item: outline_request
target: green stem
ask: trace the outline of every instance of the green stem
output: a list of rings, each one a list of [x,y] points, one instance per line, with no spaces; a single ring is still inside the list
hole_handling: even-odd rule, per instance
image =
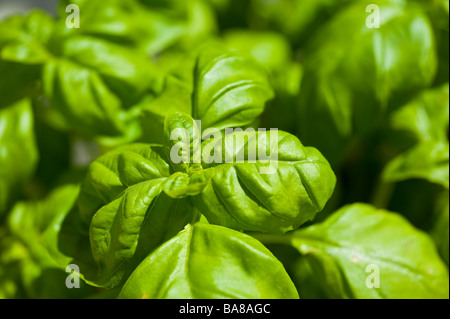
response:
[[[261,242],[261,243],[266,244],[280,244],[292,246],[292,237],[288,235],[278,235],[259,233],[250,233],[248,234]]]
[[[375,207],[382,208],[388,208],[390,203],[391,198],[395,187],[395,183],[387,183],[380,181],[377,184],[377,185],[373,194],[371,202]]]
[[[191,220],[189,223],[189,224],[193,225],[198,222],[200,222],[201,219],[203,215],[201,213],[196,207],[193,207],[192,219]]]

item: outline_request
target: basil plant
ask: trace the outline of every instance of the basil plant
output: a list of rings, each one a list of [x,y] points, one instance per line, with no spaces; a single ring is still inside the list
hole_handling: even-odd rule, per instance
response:
[[[250,231],[280,234],[295,229],[312,218],[322,209],[332,193],[335,183],[335,176],[326,160],[317,149],[304,146],[294,135],[284,132],[257,132],[238,131],[225,135],[218,130],[202,139],[197,124],[188,114],[176,112],[168,115],[165,121],[165,141],[163,145],[137,143],[121,147],[100,157],[90,165],[78,198],[78,216],[88,238],[91,248],[88,280],[105,287],[113,287],[121,284],[131,275],[127,287],[133,286],[134,272],[148,272],[141,269],[149,258],[159,263],[158,254],[165,257],[163,262],[174,263],[180,256],[177,252],[170,259],[158,250],[173,249],[187,255],[197,242],[193,243],[194,233],[207,241],[204,246],[200,244],[198,254],[204,254],[219,250],[232,260],[220,259],[220,276],[226,276],[228,263],[240,263],[241,254],[256,253],[266,255],[264,262],[273,263],[273,269],[284,274],[285,282],[279,296],[292,297],[292,284],[282,267],[270,252],[242,231]],[[270,265],[263,271],[236,278],[242,284],[272,275]],[[180,288],[165,292],[170,296],[189,296],[189,289],[196,289],[184,283]],[[230,293],[220,286],[207,288],[222,297]],[[192,285],[203,284],[205,272],[197,269],[199,278],[193,278]],[[145,287],[146,296],[158,296],[161,292]],[[135,295],[134,289],[127,288],[121,296]],[[257,156],[276,149],[276,156]],[[165,281],[171,275],[161,272],[159,280]],[[251,265],[259,264],[258,258],[247,258]],[[233,257],[234,245],[243,252]],[[266,290],[261,290],[259,297],[270,296]],[[218,245],[224,248],[211,247],[207,245]],[[255,247],[248,251],[247,244]]]
[[[5,14],[16,2],[9,0],[0,2],[0,299],[115,299],[449,299],[449,143],[448,0],[188,0],[61,0],[51,13],[36,9],[20,14]]]

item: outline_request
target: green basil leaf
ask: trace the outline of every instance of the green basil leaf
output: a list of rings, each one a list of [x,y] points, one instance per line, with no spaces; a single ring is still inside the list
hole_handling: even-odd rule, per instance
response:
[[[285,232],[296,228],[305,222],[314,218],[315,214],[321,210],[333,192],[336,180],[334,174],[325,158],[315,148],[304,147],[296,137],[284,132],[257,132],[247,129],[244,133],[241,129],[225,132],[214,131],[211,137],[200,146],[200,132],[196,122],[189,115],[177,112],[167,116],[165,124],[165,144],[167,156],[175,170],[179,170],[183,174],[173,175],[166,183],[167,195],[175,197],[194,196],[193,201],[195,205],[210,222],[235,229],[270,232]],[[202,134],[206,139],[211,130],[207,130]],[[217,152],[219,156],[211,155]]]
[[[34,116],[29,100],[24,99],[3,109],[0,109],[0,190],[0,216],[6,211],[13,199],[17,197],[17,193],[26,181],[30,178],[34,171],[38,160],[38,152],[35,140],[34,129]]]
[[[408,132],[417,141],[426,141],[430,140],[441,141],[448,141],[447,132],[449,124],[449,86],[448,83],[439,87],[423,91],[419,96],[393,113],[390,121],[391,125],[394,129]]]
[[[335,15],[316,35],[305,51],[304,60],[305,73],[303,78],[300,98],[299,125],[303,142],[317,146],[332,163],[340,160],[352,138],[362,136],[379,126],[387,109],[402,104],[403,100],[431,84],[436,73],[437,63],[433,29],[427,16],[418,8],[387,0],[378,2],[380,18],[379,28],[369,28],[367,22],[370,13],[364,14],[369,1],[358,1],[353,5]]]
[[[98,209],[118,198],[122,192],[132,185],[138,184],[149,180],[158,179],[169,176],[169,166],[160,155],[163,153],[161,147],[154,147],[144,144],[130,144],[132,145],[123,146],[107,153],[96,160],[89,166],[87,174],[81,188],[78,204],[79,209],[84,221],[89,224],[93,216]]]
[[[273,29],[287,36],[296,47],[301,46],[310,37],[314,34],[317,28],[331,18],[337,12],[350,3],[355,2],[355,0],[316,0],[294,1],[282,1],[278,2],[259,0],[251,0],[252,9],[248,14],[254,19],[258,19],[263,21]]]
[[[140,109],[150,96],[160,89],[160,76],[145,54],[133,50],[128,47],[90,36],[76,35],[67,36],[59,38],[58,57],[50,60],[45,64],[42,77],[44,93],[54,113],[60,114],[69,128],[86,136],[98,140],[101,144],[112,145],[133,141],[141,135],[141,128],[139,119]]]
[[[172,237],[194,218],[191,206],[187,199],[172,199],[163,192],[163,186],[169,175],[169,166],[162,157],[163,153],[162,147],[139,144],[133,144],[118,148],[100,157],[90,165],[86,178],[82,185],[78,202],[80,216],[89,230],[90,243],[96,271],[86,270],[86,279],[100,286],[111,287],[118,285],[124,280],[146,255],[158,245]]]
[[[161,192],[162,180],[155,179],[128,187],[118,199],[100,208],[93,217],[90,226],[90,234],[93,256],[98,266],[98,277],[94,281],[101,286],[112,287],[121,283],[150,251],[173,236],[194,218],[188,200],[174,200]]]
[[[435,242],[444,261],[449,265],[449,193],[448,191],[439,196],[437,203],[437,218],[431,234]]]
[[[157,52],[158,47],[166,48],[169,50],[178,49],[186,52],[195,48],[210,37],[217,33],[217,27],[215,15],[207,1],[199,0],[186,1],[174,0],[164,1],[140,0],[146,7],[149,11],[149,14],[153,14],[153,22],[152,26],[154,34],[154,39],[150,44],[151,52]]]
[[[18,202],[14,207],[8,217],[9,227],[12,233],[23,241],[34,256],[34,258],[40,260],[42,265],[50,266],[65,269],[70,259],[59,251],[58,246],[58,234],[63,220],[75,203],[77,198],[79,189],[78,185],[68,184],[55,189],[43,200],[34,202],[28,201]]]
[[[132,140],[140,135],[140,129],[137,116],[133,111],[124,109],[121,101],[106,84],[99,73],[95,70],[75,63],[65,59],[55,59],[46,63],[43,72],[43,86],[44,92],[52,107],[57,112],[62,114],[76,131],[88,136],[103,140],[103,144],[114,144],[114,138],[128,140]]]
[[[145,55],[127,48],[123,46],[108,42],[104,40],[86,36],[73,36],[65,41],[63,45],[62,54],[65,58],[85,67],[94,69],[102,77],[104,81],[118,97],[128,105],[136,103],[143,94],[158,86],[157,72]]]
[[[375,208],[366,204],[354,204],[343,207],[332,215],[324,222],[293,232],[283,239],[291,244],[307,257],[307,262],[311,264],[312,276],[323,278],[324,286],[320,288],[328,296],[334,298],[385,298],[389,299],[430,298],[448,298],[449,294],[448,278],[448,269],[440,258],[433,242],[428,235],[415,228],[400,215]]]
[[[224,35],[224,41],[227,47],[231,50],[236,51],[240,54],[253,58],[261,65],[265,67],[270,73],[276,72],[281,69],[282,69],[290,62],[292,53],[289,42],[280,34],[275,32],[262,32],[238,30],[232,30],[226,32]]]
[[[278,233],[289,231],[314,218],[315,214],[322,210],[325,204],[331,196],[336,182],[336,178],[329,164],[316,148],[303,146],[296,136],[278,130],[276,136],[271,137],[272,132],[256,132],[238,132],[226,135],[223,139],[216,138],[203,143],[205,153],[205,144],[222,154],[221,163],[203,163],[205,175],[209,177],[210,181],[201,194],[193,198],[194,203],[207,218],[209,222],[239,230],[245,230]],[[277,158],[271,158],[269,162],[264,158],[260,157],[261,152],[266,156],[268,151],[272,157],[276,150]]]
[[[1,238],[2,244],[0,256],[2,267],[0,267],[0,276],[4,272],[10,277],[15,276],[14,282],[19,285],[12,294],[17,298],[47,299],[62,298],[85,298],[94,293],[93,289],[80,281],[79,289],[68,289],[66,285],[66,267],[70,262],[70,258],[60,251],[58,246],[59,242],[58,236],[64,219],[76,202],[79,186],[75,184],[65,184],[55,188],[43,199],[36,201],[21,201],[16,204],[8,217],[8,223],[10,234],[10,238]],[[15,268],[15,272],[11,272],[11,268]],[[6,283],[0,278],[0,282]],[[0,283],[0,295],[2,289]]]
[[[192,47],[198,42],[212,34],[216,29],[213,13],[204,1],[193,0],[188,2],[180,1],[167,1],[163,4],[152,1],[130,0],[126,2],[115,0],[108,1],[108,7],[100,0],[66,0],[61,2],[60,13],[61,17],[66,17],[65,9],[68,3],[77,4],[83,14],[80,15],[80,28],[77,32],[102,38],[114,42],[134,47],[151,56],[156,56],[162,52],[174,46],[184,49],[188,49]]]
[[[195,119],[201,119],[203,127],[222,129],[232,127],[244,127],[251,124],[263,111],[266,101],[273,97],[273,92],[269,84],[268,76],[264,69],[256,63],[240,56],[227,53],[217,48],[212,48],[201,53],[197,60],[194,72],[194,88],[192,98],[192,114]]]
[[[223,227],[199,223],[188,226],[175,237],[161,246],[146,258],[133,273],[125,284],[118,298],[167,298],[171,299],[188,298],[212,299],[217,298],[262,298],[266,299],[279,298],[298,298],[297,292],[281,263],[259,242],[247,235]]]
[[[21,99],[31,96],[35,96],[39,86],[38,82],[40,77],[41,65],[51,58],[52,54],[48,50],[47,45],[50,41],[54,25],[53,19],[42,11],[31,11],[28,15],[24,16],[18,15],[12,16],[0,22],[0,74],[9,75],[0,77],[0,96],[2,96],[0,103],[0,108],[5,107]]]
[[[28,64],[41,64],[48,60],[53,55],[47,50],[47,45],[51,38],[54,26],[54,20],[47,14],[41,11],[35,10],[30,12],[27,16],[14,16],[5,20],[0,23],[0,58],[7,61]]]
[[[388,163],[384,169],[382,177],[385,182],[396,182],[413,178],[418,178],[425,179],[433,183],[439,184],[449,189],[449,146],[448,142],[427,141],[427,142],[420,143],[416,146],[401,154]]]
[[[255,60],[267,70],[270,75],[270,81],[276,93],[275,100],[272,104],[274,109],[272,116],[276,116],[277,112],[282,113],[280,117],[285,116],[290,113],[282,108],[294,107],[293,103],[282,100],[286,95],[291,96],[296,96],[299,90],[301,75],[301,68],[299,63],[293,62],[293,53],[287,39],[280,34],[275,32],[261,31],[234,30],[227,31],[224,35],[224,43],[230,50],[235,51],[244,56],[249,57]]]
[[[189,175],[181,172],[176,172],[169,177],[164,183],[163,189],[166,194],[173,198],[183,198],[189,196],[194,196],[200,194],[206,186],[208,182],[207,178],[203,172],[194,173],[193,175]]]
[[[147,10],[138,1],[132,0],[126,2],[115,0],[109,1],[107,7],[101,0],[92,0],[88,1],[82,0],[65,0],[60,3],[59,15],[65,19],[61,19],[61,24],[65,23],[67,15],[65,11],[68,4],[76,4],[80,10],[80,29],[64,30],[70,34],[74,32],[106,39],[113,42],[134,46],[145,51],[149,40],[158,35],[154,33],[153,23],[157,24],[164,17],[148,14]],[[164,35],[168,36],[170,33],[166,31]],[[178,30],[177,25],[173,29]]]
[[[174,76],[170,75],[166,78],[162,93],[152,101],[142,107],[141,112],[141,119],[144,141],[163,144],[164,139],[161,133],[164,129],[165,117],[174,112],[181,112],[189,114],[191,113],[191,105],[190,100],[192,89],[191,85],[185,81]]]
[[[23,244],[8,232],[7,228],[2,226],[0,229],[0,265],[1,263],[0,272],[0,299],[11,299],[24,298],[26,297],[26,293],[21,282],[21,275],[19,265],[21,260],[27,257],[27,252]]]
[[[274,93],[270,85],[270,81],[267,71],[251,58],[245,58],[237,54],[228,52],[224,49],[208,45],[199,52],[193,69],[183,70],[182,75],[173,75],[167,78],[162,94],[152,102],[142,108],[142,125],[145,129],[144,141],[162,143],[159,133],[163,128],[164,119],[174,111],[183,112],[189,114],[196,120],[201,120],[202,128],[213,128],[220,129],[235,127],[243,127],[251,125],[259,115],[263,112],[266,102],[272,98]],[[190,59],[182,63],[190,65]]]

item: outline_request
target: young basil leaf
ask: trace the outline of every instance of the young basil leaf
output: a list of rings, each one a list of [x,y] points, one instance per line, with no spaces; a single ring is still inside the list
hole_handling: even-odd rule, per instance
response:
[[[172,198],[183,198],[189,196],[194,196],[200,194],[206,186],[208,182],[207,176],[201,171],[190,175],[181,172],[177,172],[173,174],[164,182],[163,189],[166,194]]]
[[[271,132],[253,132],[231,133],[220,139],[216,138],[205,142],[203,147],[208,146],[221,153],[220,163],[203,163],[205,175],[209,177],[210,181],[201,194],[193,198],[194,203],[210,222],[239,230],[245,230],[278,233],[288,231],[296,228],[305,222],[314,218],[315,214],[322,210],[334,190],[336,178],[329,164],[316,148],[303,146],[299,140],[291,134],[280,131],[275,135]],[[276,151],[276,158],[267,157],[267,153],[273,156]]]
[[[36,166],[38,159],[38,152],[35,140],[34,129],[34,117],[29,100],[25,99],[0,110],[0,190],[0,217],[7,210],[13,199],[15,199],[20,188],[32,175]]]
[[[273,97],[273,92],[269,84],[268,76],[264,69],[256,63],[242,57],[225,52],[219,48],[211,48],[199,54],[194,71],[194,88],[192,96],[192,114],[195,119],[201,119],[203,127],[222,129],[232,127],[244,127],[251,124],[263,111],[266,101]]]
[[[324,286],[320,288],[328,297],[339,298],[385,298],[389,299],[420,298],[448,298],[449,294],[448,278],[448,269],[440,258],[433,242],[429,236],[415,228],[400,215],[381,210],[366,204],[353,204],[342,208],[329,217],[325,222],[297,230],[282,240],[291,244],[307,257],[306,261],[311,264],[312,276],[323,278]]]
[[[164,130],[165,117],[174,112],[181,112],[191,114],[191,105],[190,100],[192,89],[192,85],[183,80],[169,74],[166,79],[164,84],[162,93],[152,101],[142,107],[141,112],[141,124],[143,132],[143,139],[148,142],[163,144],[165,136],[160,133]]]
[[[143,298],[147,299],[166,298],[174,299],[183,298],[217,299],[222,298],[262,298],[266,299],[279,298],[298,298],[297,292],[292,282],[281,264],[261,243],[247,235],[223,227],[199,223],[188,226],[175,237],[161,246],[146,258],[136,269],[125,284],[118,298]]]
[[[385,182],[396,182],[413,178],[422,178],[434,183],[440,184],[448,189],[449,187],[449,146],[448,142],[427,141],[420,143],[416,146],[401,154],[388,163],[384,169],[382,177]]]
[[[189,114],[196,120],[201,120],[202,128],[215,128],[220,130],[226,128],[246,126],[252,124],[259,115],[263,112],[266,102],[274,96],[266,70],[250,58],[245,58],[239,55],[228,52],[224,49],[208,45],[201,50],[192,66],[194,68],[183,72],[181,81],[180,76],[171,76],[167,78],[164,89],[160,96],[142,109],[142,126],[147,130],[143,140],[150,142],[162,142],[158,135],[163,129],[162,124],[167,115],[175,111],[183,112]]]
[[[168,115],[165,120],[164,127],[164,144],[166,149],[167,157],[171,159],[170,162],[176,171],[188,172],[192,169],[191,166],[200,166],[201,160],[200,155],[201,133],[197,124],[189,115],[179,112],[175,112]]]
[[[193,202],[210,222],[235,229],[271,232],[285,232],[295,228],[314,217],[323,207],[332,194],[335,183],[335,177],[328,163],[316,149],[303,146],[297,138],[285,132],[261,132],[236,130],[232,133],[224,135],[218,131],[200,147],[200,133],[196,122],[186,114],[175,112],[166,118],[165,139],[166,152],[174,169],[188,174],[181,174],[170,180],[168,194],[176,197],[194,195]],[[220,156],[210,156],[212,151]]]

